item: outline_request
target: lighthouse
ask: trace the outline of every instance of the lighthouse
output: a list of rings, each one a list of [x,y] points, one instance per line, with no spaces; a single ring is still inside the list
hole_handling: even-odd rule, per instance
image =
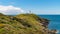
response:
[[[30,9],[29,14],[31,14],[32,13]]]

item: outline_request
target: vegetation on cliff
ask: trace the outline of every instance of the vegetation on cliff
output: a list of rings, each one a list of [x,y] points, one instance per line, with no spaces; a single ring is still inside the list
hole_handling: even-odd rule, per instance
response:
[[[47,25],[48,27],[49,21],[49,20],[42,18],[34,14],[22,14],[14,16],[9,16],[1,14],[0,15],[0,34],[47,34],[51,31],[49,31]]]

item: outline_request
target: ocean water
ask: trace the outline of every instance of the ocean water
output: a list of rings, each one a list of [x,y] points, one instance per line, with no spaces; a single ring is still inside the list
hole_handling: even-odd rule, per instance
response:
[[[50,20],[49,23],[48,28],[51,29],[55,29],[59,31],[60,31],[60,15],[39,15],[40,17],[45,18],[49,20]],[[60,33],[59,32],[59,34],[60,34]]]

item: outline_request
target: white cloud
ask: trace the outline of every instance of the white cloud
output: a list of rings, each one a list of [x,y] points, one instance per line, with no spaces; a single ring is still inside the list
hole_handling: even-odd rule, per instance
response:
[[[6,15],[16,15],[22,13],[27,13],[29,12],[21,9],[22,8],[16,7],[11,5],[7,6],[0,5],[0,13],[2,13]],[[60,15],[60,10],[32,10],[32,13],[39,14],[56,14]]]
[[[11,5],[7,6],[0,5],[0,13],[2,13],[6,15],[14,15],[22,13],[23,11],[21,8],[15,7]]]

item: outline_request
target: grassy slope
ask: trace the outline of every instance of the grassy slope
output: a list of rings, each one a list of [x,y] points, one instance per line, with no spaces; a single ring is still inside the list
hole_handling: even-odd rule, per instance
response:
[[[42,18],[39,18],[37,15],[34,15],[34,14],[20,14],[20,15],[14,16],[12,20],[9,16],[4,16],[4,15],[3,16],[0,16],[0,34],[47,34],[47,32],[43,32],[44,31],[43,28],[45,28],[44,26],[42,26],[42,24],[40,23],[41,21],[39,19],[41,19],[42,20]],[[39,19],[38,18],[39,18]]]

